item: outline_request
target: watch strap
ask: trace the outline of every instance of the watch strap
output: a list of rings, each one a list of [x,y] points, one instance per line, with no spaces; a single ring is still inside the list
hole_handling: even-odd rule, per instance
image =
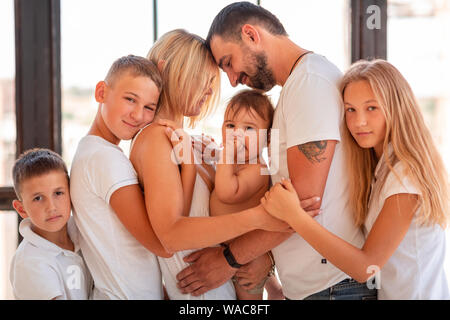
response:
[[[237,269],[243,266],[237,262],[230,249],[228,245],[226,244],[222,244],[222,245],[225,249],[223,250],[223,254],[226,260],[230,266]]]

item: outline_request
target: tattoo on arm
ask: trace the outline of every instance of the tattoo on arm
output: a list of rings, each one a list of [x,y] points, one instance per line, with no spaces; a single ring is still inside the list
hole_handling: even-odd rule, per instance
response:
[[[297,146],[300,151],[305,155],[310,162],[315,163],[315,162],[319,163],[324,160],[326,160],[326,157],[322,157],[326,149],[327,145],[327,141],[313,141],[315,142],[311,142]]]

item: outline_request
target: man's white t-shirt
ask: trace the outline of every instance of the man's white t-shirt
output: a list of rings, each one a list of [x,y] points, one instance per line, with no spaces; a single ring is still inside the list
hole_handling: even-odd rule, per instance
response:
[[[444,268],[446,245],[445,232],[439,225],[429,226],[421,226],[416,222],[420,209],[419,207],[407,232],[400,244],[381,270],[379,277],[378,299],[383,300],[389,299],[404,300],[413,300],[450,299],[449,289]],[[397,194],[412,194],[421,195],[420,191],[414,186],[410,179],[404,172],[404,165],[398,161],[393,167],[399,178],[392,172],[388,172],[383,186],[381,177],[388,168],[384,163],[384,154],[379,161],[375,171],[375,178],[372,184],[372,193],[369,202],[369,211],[364,226],[364,234],[368,235],[384,205],[386,199]],[[393,147],[389,146],[390,153]]]
[[[278,158],[278,164],[271,163],[271,169],[278,168],[276,172],[271,175],[273,185],[280,181],[282,177],[288,178],[289,174],[287,162],[287,150],[292,147],[310,142],[328,140],[341,141],[340,129],[343,119],[343,108],[338,87],[338,83],[342,75],[338,69],[324,57],[313,53],[304,56],[287,80],[281,91],[279,100],[275,111],[272,129],[278,130],[279,138],[278,154],[272,154],[278,150],[272,150],[271,160]],[[319,254],[302,238],[298,234],[294,234],[284,242],[272,250],[283,289],[284,295],[290,299],[302,299],[329,287],[349,277]],[[322,213],[314,219],[331,232],[354,245],[360,248],[364,242],[364,237],[360,229],[355,226],[352,212],[348,204],[349,196],[347,187],[348,177],[344,160],[342,144],[337,142],[322,199]],[[273,132],[271,144],[275,142]]]
[[[79,239],[75,224],[71,217],[68,221],[67,226],[67,231],[74,245],[74,251],[64,249],[36,234],[31,228],[31,220],[28,218],[22,220],[19,227],[19,231],[23,239],[16,251],[11,263],[10,274],[10,279],[15,298],[19,300],[48,300],[52,299],[63,300],[88,300],[91,293],[92,285],[92,279],[80,253]]]
[[[160,268],[156,256],[139,243],[123,225],[109,204],[111,195],[122,187],[138,183],[137,175],[130,161],[119,147],[97,136],[90,135],[83,138],[80,142],[73,160],[71,170],[70,189],[74,212],[75,221],[81,234],[80,244],[87,264],[91,272],[95,285],[93,299],[163,299],[163,292]]]

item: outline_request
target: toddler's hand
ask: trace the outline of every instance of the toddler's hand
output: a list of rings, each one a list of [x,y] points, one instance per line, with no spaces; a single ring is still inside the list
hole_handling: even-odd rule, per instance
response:
[[[231,164],[245,160],[245,136],[239,132],[242,130],[232,131],[227,130],[226,135],[224,140],[223,159],[224,163]]]
[[[233,137],[228,137],[228,135],[222,145],[223,149],[222,149],[220,162],[223,164],[233,164],[235,163],[235,159],[234,142]]]
[[[236,155],[238,162],[239,160],[241,161],[245,159],[245,142],[244,137],[237,137],[234,142],[235,142],[235,145]]]

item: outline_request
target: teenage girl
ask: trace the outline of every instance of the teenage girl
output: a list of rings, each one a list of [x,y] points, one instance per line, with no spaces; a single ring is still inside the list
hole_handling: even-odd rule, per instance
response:
[[[445,254],[445,229],[447,224],[449,199],[447,174],[442,160],[433,142],[430,132],[425,124],[417,102],[408,83],[395,67],[383,60],[356,62],[343,77],[340,87],[344,104],[346,126],[343,130],[347,161],[349,168],[351,201],[355,216],[355,223],[364,229],[366,240],[362,248],[355,247],[328,231],[307,214],[300,207],[296,192],[289,180],[284,180],[272,188],[261,200],[266,210],[276,217],[284,220],[322,255],[337,267],[359,282],[365,282],[377,271],[375,276],[379,299],[450,299],[449,291],[443,266]]]

